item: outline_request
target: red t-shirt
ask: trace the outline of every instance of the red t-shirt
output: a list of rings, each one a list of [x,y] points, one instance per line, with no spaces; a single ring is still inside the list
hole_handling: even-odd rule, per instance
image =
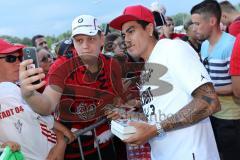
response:
[[[231,57],[230,64],[230,69],[229,71],[230,75],[236,76],[237,74],[239,77],[240,73],[240,34],[238,34],[236,38],[236,41],[235,41]]]
[[[63,56],[56,60],[54,64],[51,67],[49,71],[48,85],[56,85],[62,89],[63,91],[60,102],[58,106],[55,114],[57,119],[63,124],[70,129],[74,128],[77,129],[81,129],[86,127],[96,122],[96,118],[97,119],[103,116],[105,111],[104,107],[108,104],[113,104],[114,97],[119,96],[121,97],[122,91],[121,74],[120,66],[116,61],[101,54],[99,56],[99,61],[101,61],[101,68],[98,73],[94,75],[90,73],[77,55],[73,49],[74,55],[71,59]],[[88,137],[84,139],[84,137],[81,138],[83,147],[84,154],[88,155],[96,152],[96,148],[94,148],[94,137]],[[77,141],[75,141],[68,146],[65,154],[65,158],[73,158],[80,159],[79,148]],[[96,129],[97,135],[100,135],[104,132],[109,130],[108,124],[103,124]],[[109,140],[105,143],[100,144],[100,148],[104,147],[109,145]]]
[[[236,37],[240,32],[240,17],[237,18],[230,24],[228,28],[228,32],[232,35]]]

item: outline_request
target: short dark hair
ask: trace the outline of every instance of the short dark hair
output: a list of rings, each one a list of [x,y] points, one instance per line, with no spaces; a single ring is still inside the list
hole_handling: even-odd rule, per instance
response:
[[[222,12],[232,13],[233,12],[237,12],[237,9],[228,1],[223,1],[219,3],[221,8]]]
[[[121,34],[115,33],[111,33],[109,34],[105,37],[104,46],[105,51],[108,52],[112,51],[112,47],[110,47],[111,45],[109,44],[111,44],[117,39],[122,36],[119,35]]]
[[[32,37],[32,45],[36,47],[36,41],[35,43],[36,39],[43,38],[44,38],[44,36],[39,34],[40,35],[36,35]]]
[[[185,21],[184,26],[184,30],[187,31],[188,31],[189,26],[193,24],[192,20],[191,19],[187,19],[189,20]]]
[[[146,26],[150,23],[142,20],[137,20],[136,22],[142,26],[144,30],[146,27]],[[153,34],[156,40],[159,40],[159,34],[155,28],[155,25],[154,27]]]
[[[194,6],[191,10],[191,15],[194,14],[203,14],[207,16],[207,17],[211,16],[215,16],[217,20],[218,23],[220,23],[221,17],[221,9],[219,3],[215,0],[204,0],[204,1]]]

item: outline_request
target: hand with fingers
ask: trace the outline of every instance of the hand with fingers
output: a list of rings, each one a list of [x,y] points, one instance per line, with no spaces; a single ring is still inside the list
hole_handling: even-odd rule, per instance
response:
[[[19,151],[21,147],[20,146],[18,143],[10,141],[8,141],[4,143],[1,145],[1,148],[6,148],[4,147],[9,146],[13,152],[18,151]]]
[[[147,123],[143,122],[131,122],[127,123],[131,126],[134,126],[136,129],[136,133],[135,133],[130,137],[129,138],[124,140],[124,142],[129,144],[133,146],[141,145],[144,144],[150,139],[156,136],[157,134],[157,129],[155,125],[151,125]]]
[[[46,82],[45,81],[41,81],[41,82],[37,84],[32,84],[35,82],[39,80],[44,78],[45,76],[45,75],[42,68],[35,68],[27,69],[27,66],[31,65],[33,62],[32,58],[27,60],[24,60],[24,61],[20,63],[19,76],[20,83],[21,87],[21,90],[23,97],[30,97],[33,93],[36,90],[44,86]]]
[[[108,119],[113,120],[120,119],[121,117],[121,115],[118,108],[113,108],[115,109],[105,111],[105,115],[106,115]]]

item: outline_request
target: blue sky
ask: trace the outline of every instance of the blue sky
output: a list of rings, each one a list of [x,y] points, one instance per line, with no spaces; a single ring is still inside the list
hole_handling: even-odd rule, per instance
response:
[[[101,22],[107,22],[119,15],[127,5],[141,4],[149,7],[152,2],[157,0],[37,0],[0,0],[0,7],[1,5],[0,14],[0,35],[6,35],[17,36],[22,38],[27,37],[31,38],[34,34],[53,35],[58,35],[66,31],[71,29],[71,23],[74,18],[75,17],[82,14],[90,14],[94,16],[98,17]],[[189,12],[192,6],[202,1],[200,0],[159,0],[161,4],[162,4],[166,7],[167,11],[166,15],[173,15],[180,12]],[[231,3],[236,4],[240,2],[239,0],[230,0]]]

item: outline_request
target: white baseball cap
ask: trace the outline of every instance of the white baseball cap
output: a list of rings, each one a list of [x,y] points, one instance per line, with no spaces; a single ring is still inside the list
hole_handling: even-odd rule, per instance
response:
[[[98,19],[90,15],[81,15],[77,17],[73,20],[72,25],[72,37],[78,34],[82,34],[92,36],[96,35],[98,31],[101,31],[101,28],[100,28],[97,20]]]

